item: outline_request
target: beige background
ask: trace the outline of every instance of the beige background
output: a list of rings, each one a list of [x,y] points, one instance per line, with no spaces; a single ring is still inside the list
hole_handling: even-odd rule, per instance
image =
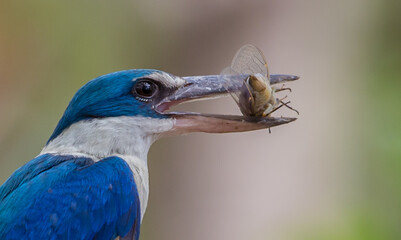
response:
[[[244,44],[251,43],[262,49],[266,56],[272,73],[287,73],[301,75],[301,80],[290,85],[294,91],[289,96],[293,106],[302,112],[296,122],[267,131],[219,135],[199,134],[163,139],[153,145],[149,153],[150,183],[151,191],[148,209],[143,222],[142,239],[400,239],[398,207],[389,207],[401,197],[397,190],[399,162],[400,128],[369,131],[379,125],[374,117],[390,109],[397,99],[400,84],[382,89],[376,85],[383,71],[389,79],[398,73],[375,63],[376,57],[388,57],[385,63],[397,62],[400,48],[392,35],[400,22],[395,9],[400,5],[390,1],[319,1],[315,0],[253,1],[150,1],[69,1],[62,2],[42,1],[38,2],[18,1],[0,3],[0,182],[4,182],[15,169],[36,156],[49,137],[69,100],[80,86],[96,76],[123,69],[138,68],[157,68],[180,76],[208,74],[217,74],[230,63],[237,49]],[[201,112],[240,113],[231,98],[188,104],[177,108]],[[293,112],[283,109],[279,114],[293,116]],[[396,126],[395,121],[382,125]]]

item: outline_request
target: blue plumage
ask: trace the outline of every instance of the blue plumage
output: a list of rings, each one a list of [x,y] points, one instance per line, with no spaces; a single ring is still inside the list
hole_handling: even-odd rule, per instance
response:
[[[47,153],[37,157],[18,169],[0,188],[0,239],[113,239],[118,236],[130,239],[138,239],[141,219],[141,205],[139,195],[132,170],[123,158],[113,156],[102,159],[96,162],[90,157],[78,157],[66,154],[51,154]],[[132,92],[133,87],[138,79],[143,79],[154,73],[161,73],[156,70],[126,70],[105,75],[94,79],[82,87],[74,96],[50,138],[47,145],[67,128],[75,123],[83,121],[92,121],[96,119],[123,116],[144,116],[158,119],[165,117],[153,110],[152,106],[136,99]],[[72,137],[63,143],[68,144],[75,141]],[[97,131],[95,126],[91,131]]]
[[[155,70],[141,69],[139,70],[125,70],[101,76],[92,80],[83,86],[75,95],[70,102],[62,118],[48,141],[49,142],[59,135],[63,130],[72,124],[81,120],[107,117],[130,116],[144,116],[156,118],[165,118],[165,116],[156,112],[147,105],[142,102],[136,100],[131,93],[132,88],[136,80],[145,77],[150,74],[161,71]]]
[[[140,221],[140,205],[136,186],[131,169],[123,159],[116,157],[109,157],[96,162],[88,158],[45,154],[34,159],[16,171],[0,188],[0,239],[112,239],[118,236],[133,236],[138,240]]]

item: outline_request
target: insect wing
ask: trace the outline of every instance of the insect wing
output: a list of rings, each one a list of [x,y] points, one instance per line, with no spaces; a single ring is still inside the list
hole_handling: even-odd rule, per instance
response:
[[[240,48],[237,52],[233,60],[231,65],[231,69],[235,72],[241,74],[247,74],[252,75],[257,74],[261,74],[266,77],[266,81],[269,81],[270,78],[266,60],[262,52],[256,47],[252,45],[248,44]]]
[[[266,61],[264,56],[262,52],[256,47],[249,44],[245,45],[239,49],[233,59],[231,66],[224,69],[221,74],[224,78],[224,76],[240,74],[243,75],[252,75],[259,74],[263,75],[265,81],[269,81],[269,74]],[[254,114],[255,100],[251,89],[248,82],[249,78],[244,78],[243,86],[242,86],[240,91],[236,92],[229,92],[239,107],[243,114],[249,116]],[[225,83],[225,89],[229,90],[232,83],[227,77]]]
[[[238,83],[234,83],[228,76],[241,74],[242,73],[237,73],[230,68],[232,67],[226,67],[221,73],[222,78],[223,76],[224,81],[223,85],[225,88],[230,94],[239,107],[243,115],[249,115],[253,112],[251,110],[254,103],[254,99],[251,91],[247,82],[248,78],[244,75],[244,78],[242,84],[239,91],[230,91],[234,85],[238,85]]]

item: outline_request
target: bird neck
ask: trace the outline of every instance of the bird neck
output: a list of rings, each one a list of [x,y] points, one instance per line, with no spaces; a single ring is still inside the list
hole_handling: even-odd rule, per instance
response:
[[[141,205],[141,215],[143,216],[146,209],[149,191],[149,186],[147,160],[147,154],[151,144],[159,138],[163,133],[167,132],[173,128],[174,119],[158,119],[142,117],[125,117],[99,118],[75,123],[65,130],[58,136],[47,144],[43,149],[41,155],[46,153],[64,155],[83,156],[91,158],[96,162],[106,157],[113,156],[118,156],[125,160],[130,167],[133,173],[139,194]]]
[[[163,133],[168,131],[173,128],[173,119],[158,119],[143,117],[132,117],[122,116],[118,117],[100,118],[82,121],[75,123],[66,129],[58,136],[47,144],[44,148],[41,153],[68,154],[81,154],[88,155],[96,159],[101,159],[106,157],[118,155],[127,156],[132,156],[140,159],[146,163],[148,151],[152,143],[158,139]]]

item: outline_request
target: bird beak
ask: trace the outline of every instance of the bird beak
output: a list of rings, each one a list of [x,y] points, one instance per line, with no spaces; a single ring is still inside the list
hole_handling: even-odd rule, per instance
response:
[[[175,119],[175,123],[173,131],[177,133],[198,132],[216,133],[241,132],[269,128],[285,124],[296,120],[296,118],[281,117],[277,118],[271,117],[255,117],[228,115],[206,114],[187,112],[164,112],[172,106],[184,102],[192,101],[201,99],[221,97],[227,95],[231,92],[235,92],[240,91],[244,81],[249,75],[209,75],[207,76],[197,76],[183,77],[186,83],[184,84],[173,93],[161,101],[156,110],[163,114]],[[285,82],[297,80],[299,77],[291,75],[271,75],[271,84],[277,84]]]

